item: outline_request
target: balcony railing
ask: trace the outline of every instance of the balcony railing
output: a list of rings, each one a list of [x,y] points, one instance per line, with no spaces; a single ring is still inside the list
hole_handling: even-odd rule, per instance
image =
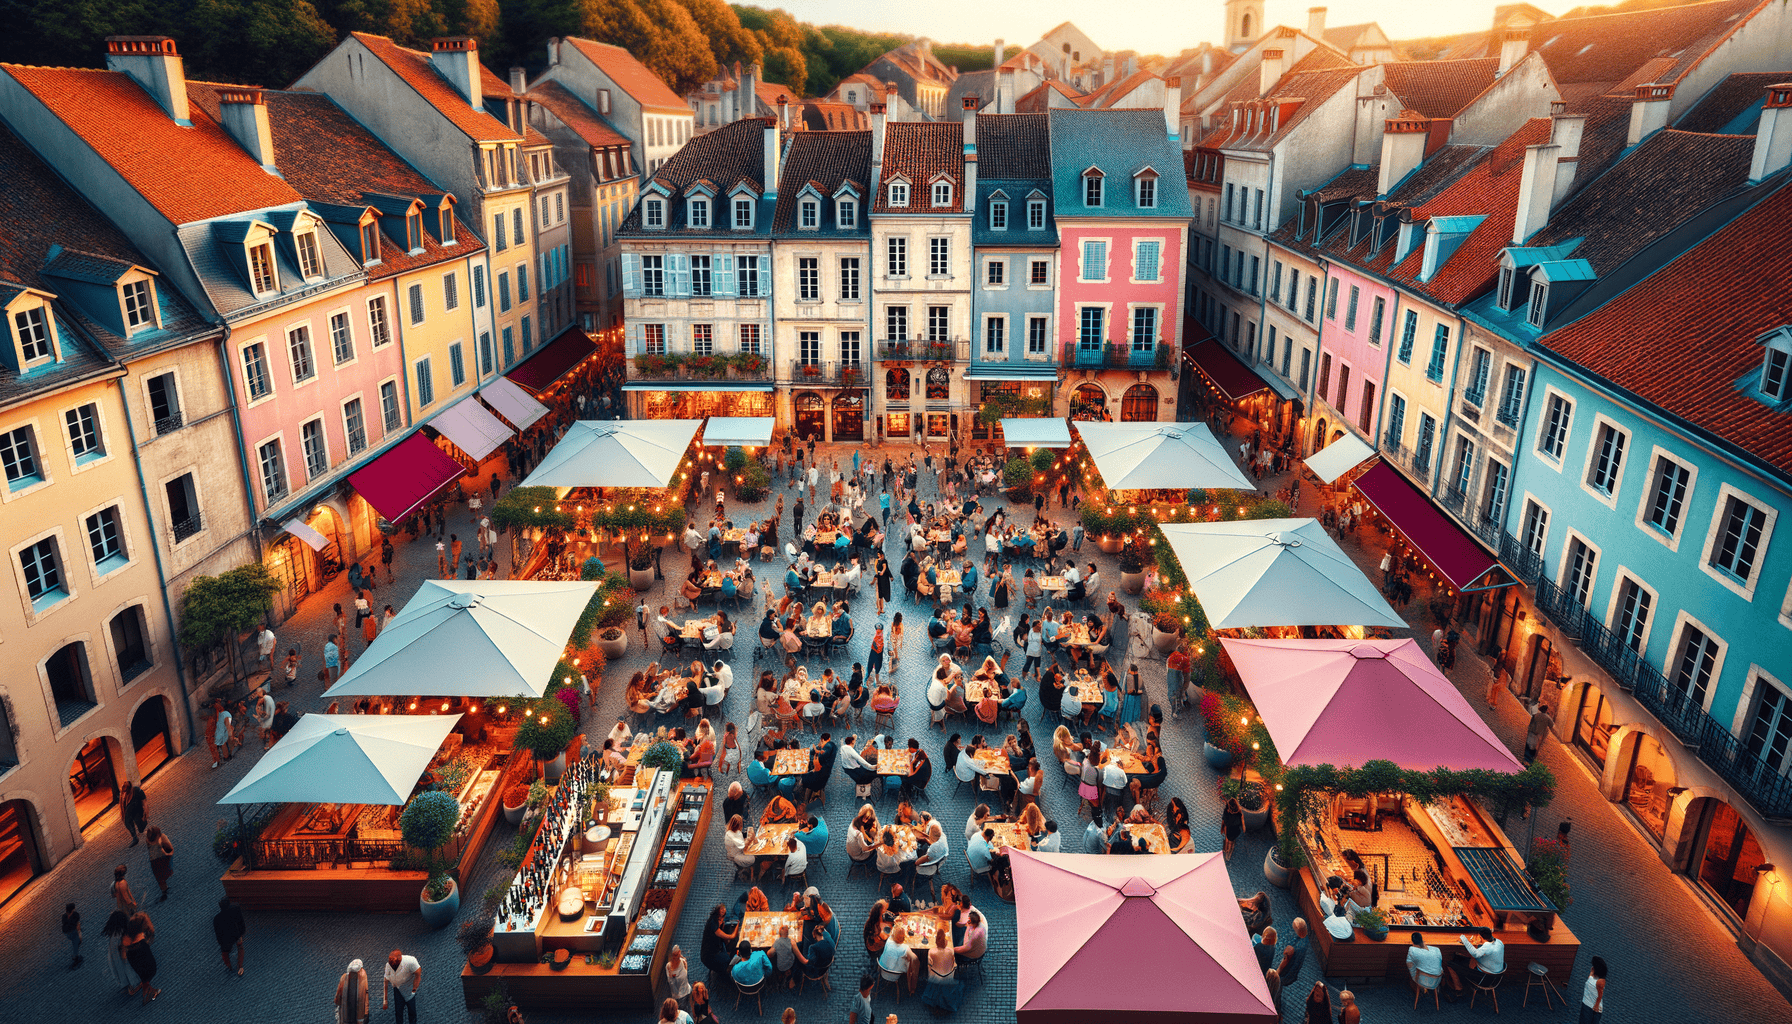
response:
[[[1075,340],[1065,341],[1062,354],[1062,365],[1080,368],[1140,369],[1165,369],[1170,366],[1171,348],[1160,343],[1146,349],[1135,349],[1130,342],[1109,342],[1099,347],[1086,346]]]
[[[1777,767],[1753,752],[1722,723],[1707,713],[1696,698],[1672,682],[1563,590],[1545,578],[1536,581],[1536,602],[1540,612],[1550,617],[1578,647],[1613,676],[1621,689],[1628,690],[1643,706],[1768,819],[1792,818],[1792,778],[1782,775]]]
[[[174,522],[172,526],[173,537],[176,543],[183,541],[199,532],[202,528],[202,513],[194,512],[190,517]]]
[[[916,337],[912,338],[887,338],[877,342],[877,356],[878,360],[915,361],[952,361],[965,362],[970,360],[970,348],[968,339],[962,337],[939,340]]]
[[[1486,395],[1485,388],[1480,388],[1470,387],[1464,391],[1463,397],[1466,402],[1478,409],[1483,408]]]
[[[868,367],[861,363],[848,363],[828,361],[808,362],[794,359],[790,365],[790,379],[793,384],[804,384],[816,386],[847,387],[863,387],[868,385],[870,378]]]
[[[627,378],[632,381],[648,381],[685,382],[711,380],[769,382],[774,378],[770,358],[754,353],[701,355],[685,352],[661,353],[632,353],[627,363]]]
[[[1499,423],[1514,430],[1517,428],[1523,404],[1517,402],[1505,401],[1499,407],[1496,418]]]
[[[183,415],[178,410],[169,415],[155,419],[153,426],[155,435],[160,436],[170,433],[181,428],[184,423]]]

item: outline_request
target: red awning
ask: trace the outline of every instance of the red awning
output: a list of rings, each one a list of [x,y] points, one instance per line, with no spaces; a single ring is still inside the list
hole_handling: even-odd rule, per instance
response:
[[[1189,318],[1184,334],[1184,355],[1202,374],[1230,400],[1235,401],[1271,389],[1265,381],[1241,361],[1221,342]]]
[[[1354,485],[1443,576],[1457,590],[1485,589],[1490,586],[1502,586],[1511,580],[1495,556],[1489,553],[1468,533],[1428,500],[1418,489],[1391,466],[1384,462],[1374,466],[1357,479]],[[1501,568],[1501,581],[1481,582],[1489,570]]]
[[[595,351],[597,345],[580,329],[574,325],[566,330],[512,370],[505,374],[510,380],[538,394]]]
[[[389,522],[396,523],[404,519],[443,488],[463,476],[463,467],[420,433],[414,433],[348,477],[350,484]]]

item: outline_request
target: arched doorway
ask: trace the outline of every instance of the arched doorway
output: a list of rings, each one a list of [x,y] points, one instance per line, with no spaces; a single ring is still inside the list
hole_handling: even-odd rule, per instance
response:
[[[1591,683],[1585,683],[1580,687],[1579,704],[1576,713],[1572,743],[1591,757],[1595,764],[1603,768],[1609,752],[1609,742],[1613,731],[1611,707],[1600,687]]]
[[[1159,394],[1155,387],[1146,383],[1137,383],[1127,389],[1122,397],[1120,418],[1122,422],[1155,422],[1158,418]]]
[[[353,556],[351,545],[342,517],[333,506],[319,503],[306,518],[306,524],[327,538],[328,542],[318,553],[323,566],[345,566]],[[334,574],[327,567],[325,573],[326,578]]]
[[[1766,861],[1756,838],[1736,810],[1720,800],[1706,799],[1702,803],[1697,854],[1692,862],[1697,882],[1741,920],[1746,920],[1759,875],[1755,869]]]
[[[1099,385],[1087,381],[1077,387],[1072,394],[1070,402],[1070,417],[1077,420],[1090,421],[1107,421],[1106,394]]]
[[[1315,427],[1313,438],[1313,449],[1316,451],[1324,447],[1328,424],[1326,420],[1322,418],[1317,420]]]
[[[89,741],[76,756],[71,765],[68,783],[76,806],[78,827],[83,830],[97,820],[117,802],[117,773],[112,740],[102,735]]]
[[[864,424],[865,402],[864,392],[855,390],[835,394],[832,400],[832,441],[860,442],[864,440]]]
[[[819,393],[812,391],[801,391],[793,395],[794,427],[797,437],[803,440],[814,439],[819,441],[824,439],[825,423],[825,409],[823,401]]]
[[[173,741],[168,722],[167,698],[158,696],[145,701],[133,716],[131,727],[131,739],[139,776],[145,779],[169,760],[172,753]]]
[[[1545,680],[1560,673],[1553,666],[1558,658],[1549,637],[1540,632],[1531,636],[1529,655],[1519,695],[1533,701],[1540,697]]]
[[[1669,807],[1677,779],[1677,772],[1667,750],[1653,736],[1630,727],[1623,731],[1614,752],[1620,767],[1618,800],[1630,810],[1649,833],[1659,842],[1664,839]]]
[[[9,900],[43,869],[41,850],[35,831],[35,811],[25,800],[12,800],[0,804],[0,906]]]
[[[264,559],[271,574],[282,583],[289,607],[295,605],[305,596],[322,585],[318,569],[317,553],[293,535],[283,532],[269,546]]]

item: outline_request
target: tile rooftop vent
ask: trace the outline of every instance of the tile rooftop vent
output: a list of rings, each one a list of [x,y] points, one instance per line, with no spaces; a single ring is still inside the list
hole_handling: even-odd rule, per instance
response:
[[[160,55],[177,55],[175,39],[165,36],[106,36],[106,52],[110,55],[137,55],[141,54]]]
[[[477,40],[468,36],[453,36],[451,37],[439,37],[431,39],[431,52],[477,50]]]

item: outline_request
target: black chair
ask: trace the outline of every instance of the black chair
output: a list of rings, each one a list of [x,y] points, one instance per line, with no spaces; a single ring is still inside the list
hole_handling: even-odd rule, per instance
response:
[[[747,986],[736,985],[737,998],[734,1009],[738,1009],[742,996],[751,995],[755,998],[756,1006],[756,1014],[762,1016],[763,1012],[762,1003],[762,994],[769,982],[769,977],[762,977],[761,981],[755,985]]]

